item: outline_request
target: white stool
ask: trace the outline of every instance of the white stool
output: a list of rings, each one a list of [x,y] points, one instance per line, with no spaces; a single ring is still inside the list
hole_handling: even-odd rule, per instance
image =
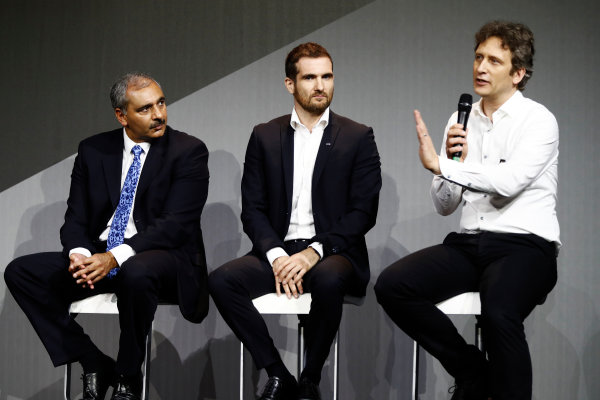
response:
[[[481,315],[481,306],[480,297],[478,292],[466,292],[448,299],[436,305],[441,311],[448,315]],[[413,359],[412,400],[418,400],[418,375],[419,345],[415,340],[414,344]],[[481,329],[478,323],[475,323],[475,344],[479,349],[483,351],[483,348],[481,336]]]
[[[309,313],[312,299],[310,293],[305,293],[296,298],[289,299],[284,295],[279,296],[275,293],[270,293],[253,299],[253,304],[260,314],[273,314],[288,315],[292,314],[299,315]],[[339,339],[339,329],[334,342],[334,378],[333,399],[337,400],[339,395],[338,393],[339,375],[338,367],[339,357],[338,345]],[[304,366],[304,353],[303,326],[299,321],[298,326],[298,353],[297,374],[298,378]],[[239,389],[240,400],[243,400],[243,385],[244,345],[240,342],[240,391]],[[344,304],[362,305],[364,301],[364,297],[344,296]]]
[[[88,298],[78,301],[72,303],[69,310],[70,314],[118,314],[117,301],[117,296],[113,293],[106,293],[92,296]],[[146,350],[143,368],[142,400],[147,400],[148,396],[150,367],[151,347],[151,336],[153,323],[146,340]],[[64,396],[65,400],[70,400],[71,372],[71,363],[65,364]]]

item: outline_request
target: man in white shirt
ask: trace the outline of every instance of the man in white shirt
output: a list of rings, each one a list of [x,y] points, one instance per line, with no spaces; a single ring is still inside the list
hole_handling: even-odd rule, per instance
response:
[[[474,91],[482,98],[472,108],[466,133],[454,113],[446,128],[442,152],[438,155],[419,112],[415,110],[416,127],[420,145],[419,154],[423,166],[434,174],[431,193],[436,210],[442,215],[448,215],[461,207],[460,233],[450,233],[442,244],[418,251],[396,262],[382,272],[375,287],[378,301],[395,323],[437,359],[457,381],[452,400],[483,400],[491,397],[495,400],[530,400],[532,395],[532,379],[531,360],[525,336],[523,322],[537,304],[541,304],[555,284],[557,277],[556,253],[560,243],[556,207],[558,145],[558,127],[554,116],[543,106],[524,97],[521,92],[532,73],[534,49],[532,32],[522,24],[494,21],[483,26],[475,36],[475,58],[473,66]],[[484,344],[489,360],[476,348],[467,344],[447,317],[435,307],[436,303],[467,291],[480,291],[482,307],[481,321]],[[452,155],[461,151],[460,161],[453,160]]]
[[[112,87],[110,97],[116,118],[122,127],[92,136],[81,142],[74,163],[65,219],[59,234],[64,251],[33,254],[17,258],[8,265],[4,273],[7,286],[39,335],[55,366],[79,361],[83,368],[83,400],[104,399],[109,386],[115,386],[111,400],[138,400],[141,394],[141,367],[144,357],[146,340],[159,300],[179,304],[183,317],[198,324],[208,313],[207,273],[200,224],[200,217],[208,192],[208,150],[201,140],[167,126],[167,111],[165,97],[159,84],[147,74],[132,73],[122,76]],[[119,351],[116,362],[99,350],[68,311],[71,302],[105,292],[117,294],[120,326]]]
[[[334,89],[333,67],[330,55],[321,45],[306,42],[292,50],[286,58],[286,89],[295,98],[292,113],[254,127],[246,153],[242,183],[242,220],[244,229],[253,243],[253,249],[248,255],[229,262],[212,272],[209,277],[209,290],[221,314],[233,331],[249,350],[257,367],[265,369],[270,378],[259,399],[320,399],[319,384],[321,372],[340,323],[344,294],[363,296],[370,276],[367,251],[364,236],[375,223],[381,184],[380,161],[372,129],[329,111]],[[252,299],[270,292],[296,297],[305,291],[312,292],[311,310],[305,322],[306,362],[299,385],[284,365],[261,316],[252,304]]]

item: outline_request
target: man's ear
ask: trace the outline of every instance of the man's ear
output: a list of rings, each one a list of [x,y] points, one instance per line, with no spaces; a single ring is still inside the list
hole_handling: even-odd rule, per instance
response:
[[[295,83],[291,78],[287,77],[286,77],[284,81],[285,86],[287,90],[290,94],[293,94],[295,90]]]
[[[127,115],[119,108],[115,108],[114,111],[115,111],[115,115],[120,124],[124,127],[128,126],[127,125]]]
[[[513,73],[512,78],[513,83],[516,87],[519,84],[524,77],[526,73],[526,69],[524,68],[520,68]]]

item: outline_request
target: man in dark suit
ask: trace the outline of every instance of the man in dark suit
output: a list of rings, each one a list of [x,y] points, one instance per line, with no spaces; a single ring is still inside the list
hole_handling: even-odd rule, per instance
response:
[[[287,56],[285,86],[294,99],[293,113],[255,127],[250,138],[246,154],[242,184],[242,220],[245,231],[253,242],[253,250],[247,255],[227,263],[216,270],[209,276],[209,289],[219,310],[230,327],[249,350],[257,367],[266,369],[269,379],[260,399],[320,399],[319,384],[321,372],[341,319],[344,294],[364,295],[370,276],[367,250],[364,236],[375,223],[381,182],[380,161],[372,129],[331,112],[329,108],[334,89],[332,59],[324,48],[314,43],[305,43],[293,49]],[[298,384],[282,362],[261,316],[253,306],[252,299],[275,290],[279,296],[283,290],[288,297],[296,297],[306,290],[312,294],[311,310],[306,321],[306,364]]]
[[[63,251],[35,254],[18,258],[8,265],[5,272],[7,286],[39,335],[55,366],[77,361],[83,365],[84,400],[103,399],[110,385],[116,386],[111,398],[115,400],[139,399],[141,392],[140,369],[144,358],[145,342],[159,300],[177,303],[184,317],[193,322],[201,322],[208,312],[208,296],[205,258],[200,225],[200,216],[207,197],[209,175],[207,166],[208,152],[202,141],[167,126],[167,112],[164,94],[158,83],[148,75],[133,72],[120,78],[111,88],[111,101],[117,118],[123,128],[93,136],[81,141],[74,164],[65,220],[60,232]],[[120,328],[119,351],[116,362],[101,352],[68,313],[71,302],[104,292],[115,292],[118,298]]]

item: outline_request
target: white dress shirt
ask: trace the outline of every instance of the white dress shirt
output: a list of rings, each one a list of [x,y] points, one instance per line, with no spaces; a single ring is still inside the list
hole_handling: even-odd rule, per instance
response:
[[[560,232],[556,213],[559,131],[555,116],[542,105],[524,97],[518,90],[514,95],[501,106],[492,116],[493,122],[483,112],[480,101],[474,104],[469,118],[467,139],[468,151],[464,164],[447,158],[445,145],[448,129],[458,120],[456,111],[451,117],[446,128],[439,160],[441,175],[433,178],[431,193],[437,213],[448,215],[455,211],[462,201],[461,232],[474,233],[485,231],[508,233],[532,233],[560,246]]]
[[[124,145],[122,165],[121,184],[122,188],[129,169],[133,162],[134,156],[131,151],[135,145],[139,145],[143,151],[140,156],[141,167],[140,168],[140,176],[145,162],[146,156],[151,146],[149,142],[136,143],[129,138],[123,128]],[[136,253],[128,244],[122,244],[110,250],[117,262],[119,266]],[[129,216],[128,221],[124,235],[125,238],[129,238],[138,233],[133,219],[133,211],[135,204],[135,195],[137,192],[137,185],[134,195],[133,204]],[[114,217],[114,213],[107,223],[107,227],[98,238],[103,241],[107,240],[112,222]],[[69,255],[73,253],[80,253],[90,258],[91,253],[88,249],[82,248],[75,248],[70,251]],[[138,181],[139,184],[139,176]]]
[[[290,124],[294,130],[294,159],[292,207],[289,228],[283,241],[313,238],[316,234],[312,206],[312,177],[316,159],[324,131],[329,121],[329,108],[327,108],[311,131],[301,123],[294,107],[292,112]],[[288,255],[283,248],[278,247],[267,251],[266,255],[271,265],[277,257]],[[323,248],[321,243],[315,242],[309,245],[315,249],[322,259],[323,253]]]

